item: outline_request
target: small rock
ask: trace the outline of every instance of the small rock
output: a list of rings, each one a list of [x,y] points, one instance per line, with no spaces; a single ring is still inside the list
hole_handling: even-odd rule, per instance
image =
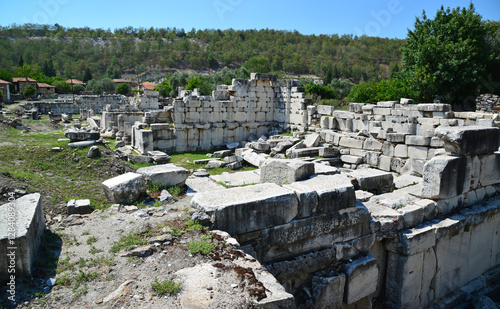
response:
[[[208,226],[212,225],[211,218],[209,215],[204,212],[195,212],[191,217],[193,221],[196,221],[202,225],[207,226]]]
[[[196,170],[193,174],[193,176],[198,177],[208,177],[211,175],[204,169],[200,169]]]
[[[131,251],[121,255],[121,257],[128,257],[133,256],[142,257],[146,257],[152,254],[154,249],[154,245],[147,245],[149,246],[145,246],[137,248]]]
[[[239,286],[236,284],[231,284],[231,288],[236,288]]]
[[[56,283],[56,279],[54,278],[50,278],[46,281],[46,285],[50,286],[51,287],[55,285]]]
[[[149,238],[148,241],[148,243],[152,244],[157,242],[162,243],[167,241],[171,241],[173,237],[172,236],[171,234],[165,234],[158,236]]]
[[[125,142],[123,141],[116,141],[114,144],[115,147],[117,148],[125,146]]]
[[[166,190],[162,190],[160,195],[159,198],[160,202],[165,203],[170,203],[174,201],[174,199],[170,193]]]
[[[102,298],[95,301],[97,302],[94,303],[98,304],[102,304],[103,303],[103,299]]]
[[[92,146],[89,150],[87,156],[89,158],[95,158],[99,156],[100,155],[100,151],[98,146]]]
[[[54,147],[50,149],[52,150],[50,151],[59,152],[63,150],[63,148],[59,147]]]

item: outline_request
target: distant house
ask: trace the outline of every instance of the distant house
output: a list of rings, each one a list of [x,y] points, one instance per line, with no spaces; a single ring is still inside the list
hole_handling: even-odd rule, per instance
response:
[[[1,98],[3,102],[10,101],[10,92],[9,85],[13,83],[11,83],[0,79],[0,89],[3,93]]]
[[[146,91],[154,91],[154,89],[155,89],[157,85],[153,83],[149,82],[143,82],[145,83],[141,83],[139,88],[141,88],[145,90]]]
[[[80,85],[84,86],[87,85],[83,82],[79,80],[75,79],[69,79],[64,82],[66,83],[76,85]]]
[[[51,95],[55,94],[55,88],[57,87],[44,83],[37,83],[37,93],[41,95]]]
[[[36,89],[37,85],[37,81],[28,77],[16,77],[12,79],[16,92],[22,94],[26,88],[30,85],[33,85]]]

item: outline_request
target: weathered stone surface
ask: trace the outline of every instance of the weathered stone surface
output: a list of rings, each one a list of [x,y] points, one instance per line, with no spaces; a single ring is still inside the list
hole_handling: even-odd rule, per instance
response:
[[[93,209],[91,206],[90,201],[89,199],[78,200],[72,199],[67,204],[67,208],[68,214],[80,214],[80,215],[84,214],[88,214],[92,213]]]
[[[387,142],[396,143],[404,143],[405,141],[405,136],[408,134],[400,133],[388,133],[387,132],[386,137]]]
[[[431,223],[415,228],[401,232],[398,236],[398,242],[392,242],[386,246],[388,250],[402,254],[407,255],[413,255],[428,249],[435,245],[436,240],[435,231],[435,226]]]
[[[314,163],[300,160],[287,160],[267,159],[261,166],[261,183],[274,183],[278,184],[291,183],[298,181],[307,179],[315,173]]]
[[[500,153],[498,152],[492,154],[481,156],[479,156],[480,164],[481,168],[480,166],[479,182],[481,186],[487,186],[500,183]]]
[[[70,139],[72,143],[73,142],[83,141],[92,140],[98,140],[100,137],[100,132],[96,131],[92,131],[88,132],[84,130],[80,130],[72,129],[65,132],[65,137]]]
[[[363,149],[367,150],[380,151],[381,151],[383,144],[377,140],[373,139],[366,139],[364,142]]]
[[[450,104],[432,103],[427,103],[425,104],[419,104],[417,105],[417,109],[418,111],[427,112],[446,112],[451,111],[451,106]]]
[[[356,202],[355,199],[355,193],[353,185],[347,176],[340,174],[336,175],[318,176],[302,181],[296,183],[313,189],[318,193],[318,204],[317,213],[325,213],[347,208],[354,207]]]
[[[146,182],[141,174],[133,173],[126,173],[113,178],[107,180],[102,183],[102,186],[106,197],[114,203],[129,203],[134,201],[138,198],[140,194],[146,191]]]
[[[306,137],[304,141],[304,144],[307,148],[312,147],[316,147],[318,146],[321,139],[319,134],[315,133],[311,133],[313,134],[306,135]]]
[[[346,280],[345,274],[341,274],[331,277],[313,277],[312,282],[313,294],[315,299],[314,308],[323,309],[342,309],[342,305],[344,292],[344,288]]]
[[[334,106],[328,105],[316,105],[318,114],[323,115],[333,115],[334,110]]]
[[[173,164],[165,164],[163,165],[151,166],[138,169],[137,173],[144,175],[144,177],[150,180],[153,184],[162,185],[168,187],[176,186],[180,187],[184,186],[186,180],[189,172],[185,169],[181,167],[178,167]]]
[[[309,217],[315,214],[317,210],[318,202],[318,195],[315,189],[310,186],[306,186],[300,182],[296,182],[289,184],[284,186],[284,187],[293,191],[297,196],[299,202],[298,207],[298,212],[297,219]]]
[[[435,135],[443,140],[445,149],[453,154],[470,155],[476,155],[492,153],[498,150],[500,139],[500,129],[495,127],[467,126],[458,126],[456,127],[440,127],[435,130]]]
[[[342,155],[340,159],[342,160],[340,161],[351,164],[355,164],[358,165],[363,163],[363,159],[362,157],[347,155]]]
[[[389,251],[387,263],[387,269],[392,271],[387,271],[386,286],[386,295],[387,299],[400,308],[419,308],[419,296],[421,292],[423,264],[423,252],[410,256],[402,255]]]
[[[170,162],[171,158],[167,153],[160,151],[154,150],[156,151],[148,151],[148,155],[152,156],[153,160],[156,164],[166,164]]]
[[[408,146],[408,156],[410,159],[423,160],[427,160],[429,148],[422,146]]]
[[[345,265],[343,271],[346,275],[346,282],[344,294],[344,302],[347,304],[352,304],[363,298],[368,296],[376,291],[379,275],[379,265],[373,256],[369,253],[367,256],[359,258],[350,263]]]
[[[89,150],[87,154],[87,157],[90,158],[95,158],[100,156],[100,150],[98,146],[92,146]]]
[[[294,143],[292,140],[288,139],[285,140],[280,142],[274,147],[271,150],[276,153],[282,153],[294,145]]]
[[[431,137],[422,136],[414,135],[407,135],[405,139],[405,143],[406,145],[423,146],[429,146],[431,143]]]
[[[353,148],[362,149],[363,147],[363,140],[359,139],[352,138],[348,137],[342,137],[339,142],[339,146],[349,148]]]
[[[340,152],[338,148],[328,147],[323,147],[319,148],[319,156],[325,158],[331,158],[338,157],[340,153]]]
[[[232,235],[249,232],[265,228],[290,222],[298,214],[298,201],[296,196],[293,191],[281,187],[275,184],[259,184],[251,186],[230,189],[221,191],[217,191],[198,193],[194,196],[190,204],[194,208],[204,211],[212,217],[213,224],[212,228],[224,230]]]
[[[321,147],[312,147],[308,148],[295,149],[290,153],[289,157],[293,159],[294,158],[307,157],[311,157],[318,156],[319,154],[319,150],[323,148]]]
[[[129,162],[134,163],[146,163],[150,164],[153,163],[153,158],[150,156],[141,155],[137,155],[129,154],[127,157]]]
[[[395,146],[394,153],[395,156],[400,158],[404,158],[408,157],[408,148],[406,145],[402,144],[399,144]]]
[[[466,157],[440,156],[432,159],[424,165],[423,174],[423,179],[422,196],[427,198],[436,199],[445,199],[453,197],[463,193],[465,188],[467,192],[470,184],[465,185],[466,178],[466,169],[467,161]]]
[[[327,164],[321,163],[314,163],[315,169],[315,174],[320,175],[331,175],[340,174],[340,170],[336,167]]]
[[[45,218],[41,198],[39,193],[34,193],[19,198],[14,201],[4,204],[0,206],[0,217],[2,221],[0,225],[0,253],[2,257],[0,260],[0,283],[8,280],[10,275],[14,274],[11,269],[15,269],[15,276],[31,277],[33,271],[33,267],[45,228]],[[8,268],[12,265],[16,268]]]
[[[381,155],[378,160],[379,164],[378,166],[380,170],[386,171],[390,171],[391,169],[391,157],[383,155]]]
[[[347,173],[348,177],[354,178],[353,183],[356,190],[362,190],[371,191],[369,190],[382,191],[391,188],[393,185],[393,177],[392,173],[378,170],[374,169],[360,169]]]
[[[243,159],[250,164],[255,166],[258,167],[266,160],[263,156],[261,156],[255,152],[250,150],[243,152],[242,155]]]
[[[233,151],[231,150],[220,150],[222,151],[217,151],[213,153],[214,156],[220,158],[222,158],[233,155]]]
[[[403,167],[400,171],[400,174],[407,174],[421,177],[423,172],[424,165],[424,161],[420,160],[412,159],[408,159]]]

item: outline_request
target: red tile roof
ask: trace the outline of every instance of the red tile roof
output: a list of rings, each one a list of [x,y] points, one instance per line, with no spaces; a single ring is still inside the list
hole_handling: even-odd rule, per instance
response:
[[[36,82],[36,80],[32,79],[28,77],[29,78],[23,77],[16,77],[12,78],[12,79],[14,83],[22,81]]]
[[[112,80],[116,83],[132,83],[132,82],[131,80],[121,79],[114,79]]]
[[[0,79],[0,84],[12,84],[10,82],[6,81]]]
[[[45,83],[37,83],[37,86],[40,88],[54,88],[56,87]]]
[[[75,79],[69,79],[65,81],[65,83],[72,84],[76,84],[85,85],[85,83],[79,80]]]
[[[149,82],[145,82],[141,84],[142,88],[145,90],[153,90],[155,89],[157,85],[153,83]]]

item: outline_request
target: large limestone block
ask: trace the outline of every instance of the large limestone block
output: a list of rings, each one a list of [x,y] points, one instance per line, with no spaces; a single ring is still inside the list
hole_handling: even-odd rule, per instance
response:
[[[300,182],[295,182],[288,185],[284,185],[284,187],[293,191],[297,196],[299,202],[297,219],[309,217],[315,214],[317,210],[318,202],[318,195],[315,189],[308,186],[304,185]]]
[[[379,277],[379,265],[375,258],[369,252],[368,255],[357,259],[343,267],[343,271],[346,275],[346,282],[344,294],[344,302],[349,305],[354,303],[363,298],[368,296],[376,291]]]
[[[386,298],[398,308],[420,308],[419,303],[419,298],[421,291],[424,254],[423,252],[410,256],[402,255],[393,252],[389,252],[387,262],[386,289]]]
[[[444,148],[453,154],[470,155],[476,155],[492,153],[498,150],[500,138],[500,129],[495,127],[467,126],[458,126],[456,127],[440,127],[435,130],[435,135],[444,141]]]
[[[100,132],[98,131],[89,131],[83,130],[71,129],[67,131],[64,133],[65,137],[70,139],[73,142],[79,141],[94,140],[98,140],[100,137]]]
[[[33,265],[35,261],[45,228],[45,220],[41,198],[39,193],[34,193],[19,198],[10,202],[0,206],[0,216],[1,220],[0,229],[0,253],[2,257],[0,260],[0,282],[9,279],[13,269],[15,270],[16,277],[22,276],[31,277],[33,269]],[[14,268],[9,267],[14,264]]]
[[[376,169],[359,169],[348,173],[348,176],[353,179],[354,186],[356,190],[360,190],[371,191],[371,190],[380,191],[391,188],[393,185],[393,177],[392,173],[388,172],[381,171]]]
[[[388,244],[387,249],[391,251],[406,255],[414,255],[418,253],[428,249],[434,246],[436,242],[436,233],[435,231],[436,227],[431,223],[407,230],[399,233],[397,240]]]
[[[256,153],[255,151],[251,150],[247,150],[242,153],[243,160],[254,166],[259,167],[266,159],[262,156]]]
[[[107,180],[102,183],[103,190],[107,198],[114,203],[129,203],[134,201],[138,198],[140,194],[146,191],[146,182],[141,174],[133,173],[129,172]]]
[[[261,171],[260,175],[262,183],[274,183],[278,184],[291,183],[298,181],[307,179],[315,173],[314,163],[301,160],[289,160],[267,159],[261,166]]]
[[[350,180],[347,176],[340,174],[335,175],[321,175],[296,183],[303,186],[314,189],[318,195],[318,204],[317,213],[326,213],[343,209],[354,207],[356,203],[355,198],[355,190]]]
[[[320,135],[316,133],[312,133],[312,134],[307,135],[304,141],[304,145],[308,148],[311,147],[315,147],[319,145],[320,141]]]
[[[329,105],[317,105],[317,113],[321,115],[333,115],[334,109],[334,107]]]
[[[363,140],[353,138],[349,137],[342,137],[339,142],[339,146],[349,148],[353,148],[362,149],[363,147]]]
[[[484,187],[487,186],[500,183],[500,153],[498,152],[489,155],[479,156],[480,163],[480,168],[479,181],[480,185]]]
[[[259,230],[273,226],[287,223],[297,216],[298,210],[298,201],[294,192],[288,189],[279,186],[275,184],[259,184],[251,186],[228,189],[228,190],[197,193],[191,201],[190,206],[203,211],[210,215],[213,223],[212,228],[226,231],[232,235],[250,232]]]
[[[463,193],[469,190],[470,184],[470,174],[467,178],[466,171],[467,161],[466,157],[441,156],[437,157],[434,157],[425,164],[423,170],[423,177],[422,196],[431,199],[447,199]],[[467,179],[469,179],[469,183],[465,183]]]
[[[137,173],[144,175],[148,179],[154,184],[161,185],[168,187],[176,186],[180,187],[184,186],[186,180],[189,172],[185,169],[177,166],[173,164],[166,164],[160,165],[146,167],[138,169]]]

